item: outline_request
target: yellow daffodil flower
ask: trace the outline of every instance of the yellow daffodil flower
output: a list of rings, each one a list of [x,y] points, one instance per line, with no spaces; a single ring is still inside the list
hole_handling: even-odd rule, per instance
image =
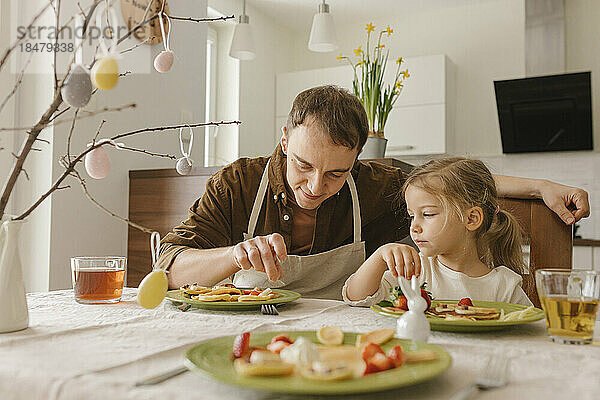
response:
[[[401,57],[399,57],[396,61],[397,64],[401,64],[403,62],[403,58]]]
[[[395,85],[396,88],[400,89],[402,87],[402,83],[401,81],[397,81]]]
[[[341,52],[340,54],[337,58],[336,56],[337,60],[342,60],[343,58],[343,56]]]
[[[358,47],[358,48],[354,50],[354,53],[358,56],[362,54],[363,52],[361,48],[361,46]]]
[[[384,44],[380,44],[379,46],[378,44],[378,48],[383,48],[386,46]]]
[[[409,70],[404,70],[406,71],[402,71],[401,74],[403,75],[404,79],[409,78],[410,76],[409,72],[407,71]]]
[[[375,26],[371,23],[370,23],[368,24],[367,24],[365,29],[366,29],[368,33],[373,32],[375,30]]]
[[[386,31],[388,36],[389,37],[393,32],[393,28],[392,30],[388,24]]]

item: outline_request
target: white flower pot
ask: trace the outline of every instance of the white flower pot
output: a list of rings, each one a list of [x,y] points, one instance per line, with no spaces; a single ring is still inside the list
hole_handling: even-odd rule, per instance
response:
[[[358,158],[361,159],[380,159],[385,158],[385,153],[387,142],[388,140],[384,138],[369,136],[365,144],[361,153]]]
[[[0,227],[0,333],[16,331],[27,328],[29,323],[27,303],[18,249],[19,243],[18,244],[19,232],[24,221],[10,221],[8,215],[2,219]]]

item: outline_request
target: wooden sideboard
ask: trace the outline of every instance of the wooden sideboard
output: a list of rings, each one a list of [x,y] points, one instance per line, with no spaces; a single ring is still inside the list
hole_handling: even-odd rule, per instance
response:
[[[195,167],[188,176],[180,176],[174,169],[138,170],[129,172],[129,219],[159,232],[162,237],[174,227],[187,219],[189,207],[204,193],[206,182],[220,168],[205,168]],[[521,225],[526,236],[530,247],[530,270],[532,274],[538,268],[558,267],[572,267],[572,228],[564,224],[541,200],[505,198],[501,200],[501,207],[513,213]],[[137,286],[141,280],[151,269],[151,257],[148,235],[129,226],[128,237],[128,267],[127,286]],[[413,166],[396,159],[387,158],[375,161],[396,167],[409,173]],[[533,280],[527,293],[535,304],[540,306]]]

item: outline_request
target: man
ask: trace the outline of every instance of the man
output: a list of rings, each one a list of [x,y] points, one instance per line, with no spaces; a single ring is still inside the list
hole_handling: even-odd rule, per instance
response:
[[[334,86],[323,86],[306,90],[298,95],[294,101],[280,143],[270,157],[237,160],[210,178],[204,195],[191,206],[188,219],[163,238],[159,264],[169,270],[169,284],[172,289],[193,281],[203,285],[212,285],[230,276],[238,286],[281,287],[301,292],[303,296],[340,299],[343,283],[380,245],[406,238],[409,226],[404,203],[399,203],[398,193],[404,178],[398,169],[371,162],[358,162],[357,158],[367,138],[368,126],[366,115],[360,100],[345,90]],[[499,194],[525,198],[539,197],[569,225],[590,214],[586,191],[542,180],[495,176]]]

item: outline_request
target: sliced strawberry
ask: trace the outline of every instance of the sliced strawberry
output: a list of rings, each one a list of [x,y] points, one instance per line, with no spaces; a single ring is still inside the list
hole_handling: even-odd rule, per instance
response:
[[[399,296],[394,302],[393,301],[394,307],[407,311],[408,311],[408,308],[407,301],[406,297],[402,295],[403,296]]]
[[[278,354],[285,348],[291,344],[287,342],[279,340],[274,342],[267,345],[267,349],[272,352],[276,354]]]
[[[283,341],[288,343],[291,344],[293,343],[293,340],[290,339],[288,335],[282,334],[283,335],[279,335],[272,338],[271,343],[273,343],[279,341]]]
[[[471,299],[467,297],[468,298],[462,298],[458,303],[459,306],[473,306],[472,300]]]
[[[233,354],[235,358],[241,358],[245,356],[249,353],[250,348],[249,343],[250,345],[250,332],[245,332],[235,337],[233,344]]]
[[[257,296],[263,291],[259,289],[254,289],[252,290],[251,290],[249,294],[252,295]]]
[[[365,375],[372,373],[384,371],[389,369],[394,368],[394,364],[392,360],[384,354],[380,353],[377,353],[366,361],[366,366],[364,374]]]
[[[427,304],[427,309],[424,311],[428,311],[431,305],[431,302],[432,298],[431,293],[426,290],[426,284],[423,284],[421,287],[421,296],[426,300]]]
[[[395,367],[399,367],[403,365],[405,357],[403,350],[401,346],[402,345],[395,345],[390,351],[388,357],[393,363]]]
[[[376,354],[381,354],[385,355],[385,353],[379,345],[375,343],[371,342],[368,342],[364,347],[361,354],[362,358],[365,362],[367,362]]]

